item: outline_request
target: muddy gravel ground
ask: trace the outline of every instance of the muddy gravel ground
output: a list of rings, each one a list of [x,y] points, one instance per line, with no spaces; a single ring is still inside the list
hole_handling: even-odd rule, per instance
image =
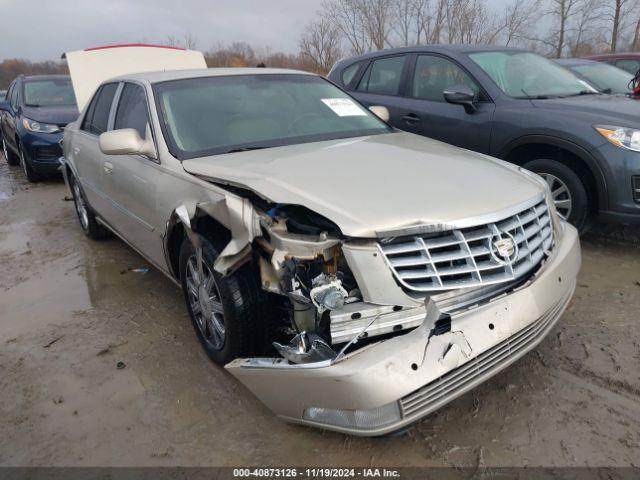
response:
[[[363,439],[286,424],[276,419],[248,391],[222,369],[213,365],[201,350],[185,310],[180,290],[154,268],[143,274],[129,269],[150,266],[117,238],[94,243],[83,236],[62,180],[50,180],[34,185],[27,184],[18,168],[8,167],[0,157],[0,465],[25,466],[217,465],[413,466],[640,466],[640,263],[638,231],[626,230],[617,237],[633,241],[625,244],[610,240],[609,229],[601,227],[583,241],[584,259],[575,298],[559,323],[542,345],[500,375],[428,417],[402,437]]]

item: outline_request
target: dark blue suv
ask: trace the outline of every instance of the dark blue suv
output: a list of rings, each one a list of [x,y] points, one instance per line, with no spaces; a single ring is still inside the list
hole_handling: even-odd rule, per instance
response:
[[[59,166],[58,158],[62,156],[61,142],[64,127],[78,117],[78,111],[70,77],[62,75],[30,76],[21,75],[14,80],[0,105],[0,131],[4,156],[10,165],[21,165],[29,182],[35,182],[44,176],[56,172]]]
[[[531,52],[503,47],[459,45],[434,45],[382,51],[343,60],[334,66],[329,78],[345,89],[366,106],[386,106],[390,113],[390,123],[395,127],[509,161],[539,174],[549,183],[558,213],[583,231],[596,216],[604,220],[631,223],[640,222],[640,102],[628,98],[602,94],[559,65]]]

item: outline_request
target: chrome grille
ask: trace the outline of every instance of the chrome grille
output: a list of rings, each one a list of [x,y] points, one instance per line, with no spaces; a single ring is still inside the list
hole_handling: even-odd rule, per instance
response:
[[[424,236],[402,237],[389,243],[380,242],[378,246],[396,278],[405,289],[421,292],[475,287],[511,281],[521,277],[539,264],[553,244],[553,229],[550,214],[544,199],[536,204],[502,220],[478,226],[448,231],[436,235]],[[517,245],[517,255],[509,262],[499,261],[493,243],[501,238],[512,238]]]

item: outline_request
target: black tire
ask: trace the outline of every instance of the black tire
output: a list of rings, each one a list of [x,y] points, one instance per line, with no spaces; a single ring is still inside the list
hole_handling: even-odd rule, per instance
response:
[[[224,330],[224,341],[217,346],[211,320],[200,322],[203,316],[199,317],[192,307],[194,296],[190,294],[187,279],[188,261],[196,259],[196,250],[189,238],[184,239],[181,247],[179,260],[180,272],[180,279],[188,312],[199,340],[209,357],[219,365],[224,365],[237,358],[255,356],[261,349],[261,344],[265,339],[264,331],[265,303],[265,294],[261,287],[257,273],[252,264],[246,264],[235,272],[225,277],[214,271],[213,264],[223,246],[217,246],[204,236],[200,236],[205,276],[212,272],[216,290],[222,307]],[[201,329],[203,322],[211,334],[207,336]],[[195,309],[203,309],[200,305]],[[197,289],[200,295],[201,290]]]
[[[75,208],[81,228],[86,236],[94,240],[98,240],[109,237],[110,231],[98,223],[94,214],[85,197],[81,187],[73,175],[69,175],[69,184],[72,194]]]
[[[546,179],[548,183],[554,182],[555,186],[563,184],[568,192],[568,199],[570,200],[570,211],[565,211],[563,216],[582,233],[587,231],[591,223],[589,194],[588,193],[585,184],[578,173],[569,167],[555,160],[549,159],[535,159],[524,164],[523,167],[542,176]],[[560,205],[565,206],[567,198],[567,195],[561,194],[556,198],[553,199],[558,202],[558,212],[561,213]],[[554,177],[561,183],[555,182]],[[560,191],[559,187],[556,191]]]
[[[24,172],[25,176],[30,183],[37,183],[42,177],[35,171],[33,167],[29,162],[22,146],[18,141],[18,146],[20,163]]]
[[[4,136],[2,138],[2,144],[3,152],[6,162],[11,166],[15,166],[19,164],[19,157],[13,152],[12,152],[8,146],[5,141]]]

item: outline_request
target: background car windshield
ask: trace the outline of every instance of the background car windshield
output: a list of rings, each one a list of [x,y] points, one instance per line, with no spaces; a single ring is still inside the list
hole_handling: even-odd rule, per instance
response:
[[[624,94],[631,93],[629,86],[632,76],[628,72],[604,63],[594,63],[593,64],[572,66],[571,69],[578,73],[589,81],[602,91],[608,90],[606,93],[619,94]]]
[[[236,150],[272,147],[317,141],[387,133],[392,131],[387,125],[326,80],[310,75],[275,74],[210,77],[180,80],[160,83],[154,86],[159,111],[164,124],[163,129],[173,154],[180,159],[225,153]]]
[[[75,105],[76,101],[70,79],[48,79],[46,80],[36,80],[24,82],[24,92],[25,104],[29,106],[50,106]]]
[[[544,96],[567,96],[580,94],[580,92],[594,90],[568,70],[539,55],[525,52],[480,52],[468,54],[470,58],[484,70],[504,93],[512,97],[521,98]]]

